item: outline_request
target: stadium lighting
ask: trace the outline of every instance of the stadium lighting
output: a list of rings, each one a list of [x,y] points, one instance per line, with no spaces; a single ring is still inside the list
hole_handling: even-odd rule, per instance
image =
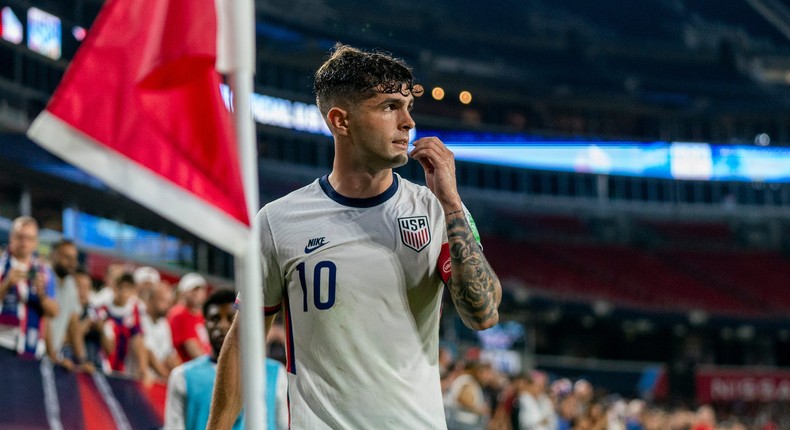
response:
[[[461,103],[466,104],[467,104],[471,103],[472,99],[472,94],[468,91],[462,91],[459,95],[459,99]]]
[[[754,143],[756,144],[754,145],[766,147],[764,146],[769,146],[771,142],[771,139],[769,135],[765,133],[760,133],[755,136]]]
[[[445,92],[443,88],[439,87],[434,87],[431,93],[432,97],[436,100],[439,101],[443,99],[445,95]]]
[[[709,317],[708,313],[704,311],[700,310],[692,310],[688,315],[689,323],[693,326],[700,326],[704,324],[708,321]]]
[[[0,9],[0,36],[5,40],[15,44],[20,44],[23,39],[23,27],[21,22],[9,6],[7,6]]]
[[[87,34],[87,30],[84,28],[80,26],[74,26],[72,29],[72,34],[75,39],[76,40],[80,42],[83,41]]]

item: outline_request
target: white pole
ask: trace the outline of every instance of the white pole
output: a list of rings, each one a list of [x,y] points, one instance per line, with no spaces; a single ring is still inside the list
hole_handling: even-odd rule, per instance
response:
[[[251,221],[251,236],[244,255],[235,259],[236,290],[242,292],[240,319],[241,370],[245,415],[245,430],[265,429],[266,425],[266,405],[264,399],[264,384],[266,376],[264,370],[264,341],[262,311],[263,305],[259,256],[260,248],[259,227],[254,218],[259,208],[259,197],[256,136],[254,123],[251,116],[250,95],[253,91],[254,57],[255,38],[254,29],[255,14],[253,0],[232,0],[231,15],[232,28],[230,32],[230,47],[235,64],[231,76],[231,86],[233,93],[234,116],[248,213]]]

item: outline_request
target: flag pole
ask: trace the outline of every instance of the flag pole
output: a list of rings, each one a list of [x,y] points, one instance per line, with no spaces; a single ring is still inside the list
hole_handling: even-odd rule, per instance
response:
[[[263,429],[266,425],[266,414],[264,398],[264,384],[266,376],[264,370],[264,339],[262,314],[263,304],[261,276],[259,226],[256,219],[256,214],[259,208],[259,195],[256,134],[251,114],[250,98],[253,88],[255,35],[254,30],[255,14],[253,0],[231,0],[230,21],[233,26],[230,32],[229,48],[235,64],[230,76],[233,98],[234,116],[247,208],[251,223],[251,234],[244,255],[235,257],[235,268],[236,289],[242,293],[240,318],[241,370],[246,430]]]

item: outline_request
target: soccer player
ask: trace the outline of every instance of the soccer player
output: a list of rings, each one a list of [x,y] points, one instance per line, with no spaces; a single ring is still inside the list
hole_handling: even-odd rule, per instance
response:
[[[465,325],[480,330],[497,324],[501,285],[484,256],[456,188],[454,156],[437,137],[415,140],[413,152],[408,153],[409,132],[415,125],[410,113],[417,90],[410,69],[401,61],[384,54],[365,52],[340,44],[316,73],[314,87],[318,106],[334,138],[335,155],[332,172],[309,185],[265,206],[257,215],[261,230],[264,300],[267,328],[272,324],[275,312],[284,313],[291,422],[292,429],[445,429],[438,363],[439,326],[442,286],[446,286]],[[220,357],[209,429],[227,429],[241,406],[239,370],[238,322],[234,322]],[[406,163],[410,155],[424,168],[427,187],[419,186],[396,175],[392,169]]]
[[[165,414],[165,428],[169,430],[205,430],[209,414],[216,370],[216,363],[225,338],[237,311],[234,305],[236,297],[235,292],[228,290],[216,290],[207,300],[203,306],[203,313],[205,317],[205,327],[210,337],[211,353],[200,357],[177,367],[171,372],[168,384]],[[266,428],[273,430],[287,428],[288,419],[287,406],[287,383],[283,364],[267,358],[266,361],[268,422]],[[238,416],[233,424],[234,429],[242,429],[242,418]]]

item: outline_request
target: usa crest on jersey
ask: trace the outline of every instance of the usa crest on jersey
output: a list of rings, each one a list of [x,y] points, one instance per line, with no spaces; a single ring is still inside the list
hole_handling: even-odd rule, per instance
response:
[[[402,217],[397,219],[399,227],[400,235],[403,244],[408,247],[418,252],[425,248],[431,242],[431,233],[427,216]]]

